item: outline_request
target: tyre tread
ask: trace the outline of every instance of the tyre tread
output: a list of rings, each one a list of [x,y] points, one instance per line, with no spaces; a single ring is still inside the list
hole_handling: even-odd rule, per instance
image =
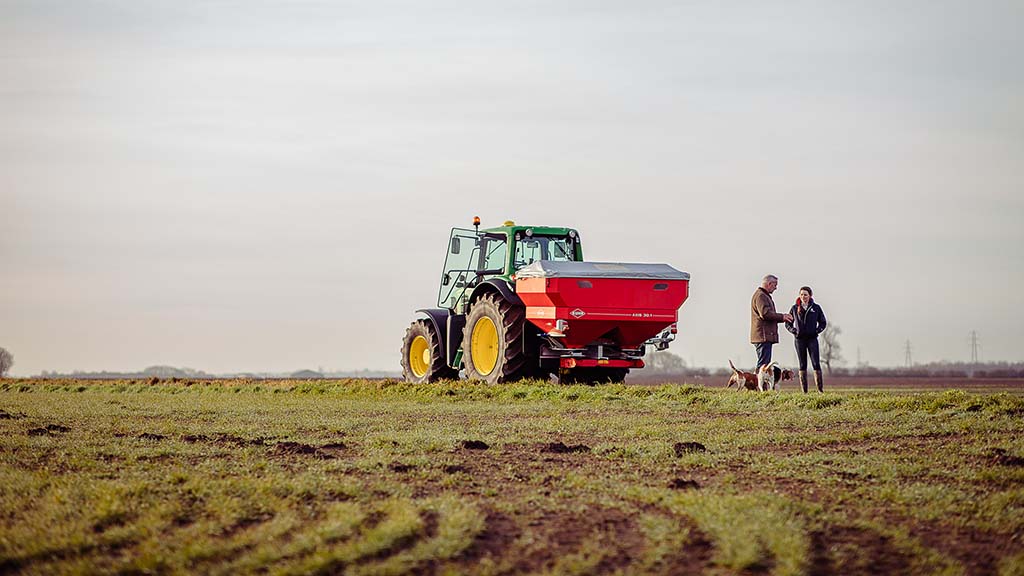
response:
[[[406,331],[401,350],[401,363],[404,379],[410,382],[430,383],[445,380],[458,379],[458,370],[447,365],[444,351],[441,346],[440,339],[436,333],[433,325],[429,320],[419,319],[410,324]],[[422,378],[416,377],[411,368],[408,356],[408,352],[412,341],[419,334],[426,338],[431,351],[431,364],[426,374]]]

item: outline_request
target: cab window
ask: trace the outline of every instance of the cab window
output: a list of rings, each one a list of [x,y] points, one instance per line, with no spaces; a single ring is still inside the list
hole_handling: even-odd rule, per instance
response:
[[[500,274],[504,272],[508,254],[507,243],[507,237],[494,235],[496,236],[488,236],[483,239],[483,250],[484,260],[483,265],[479,270],[498,271],[493,273]]]
[[[480,253],[479,238],[473,230],[453,229],[451,234],[445,263],[440,284],[438,303],[439,307],[453,309],[475,276],[475,271],[480,260]]]
[[[575,247],[572,239],[565,237],[533,236],[520,238],[516,244],[514,263],[514,268],[518,269],[540,260],[559,261],[575,261]]]
[[[456,309],[463,298],[486,276],[504,274],[508,255],[507,236],[503,234],[479,234],[473,230],[453,229],[449,242],[449,247],[441,280],[438,298],[438,305],[443,308]]]

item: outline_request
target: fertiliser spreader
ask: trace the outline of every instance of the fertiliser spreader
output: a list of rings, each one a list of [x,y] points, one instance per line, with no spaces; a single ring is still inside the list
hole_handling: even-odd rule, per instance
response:
[[[462,368],[470,378],[496,383],[523,378],[547,378],[556,373],[562,382],[622,382],[630,368],[642,368],[646,345],[665,350],[675,337],[678,310],[688,296],[689,275],[664,264],[607,263],[584,262],[578,232],[568,228],[515,226],[511,221],[500,227],[479,230],[479,219],[474,219],[475,230],[452,229],[436,308],[417,310],[427,317],[413,322],[404,337],[401,362],[406,380],[424,382],[457,377]]]

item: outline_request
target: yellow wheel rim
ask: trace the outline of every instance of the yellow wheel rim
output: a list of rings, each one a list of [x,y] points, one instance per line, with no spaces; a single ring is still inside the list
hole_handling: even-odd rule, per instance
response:
[[[483,316],[478,319],[473,328],[471,339],[471,351],[472,361],[476,371],[482,375],[488,375],[494,370],[498,356],[498,334],[494,323],[490,318]]]
[[[422,377],[427,374],[431,364],[430,351],[428,341],[422,336],[416,336],[410,345],[409,356],[410,369],[416,377]]]

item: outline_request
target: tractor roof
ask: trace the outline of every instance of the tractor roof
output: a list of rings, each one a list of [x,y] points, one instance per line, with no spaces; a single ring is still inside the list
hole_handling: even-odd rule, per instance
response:
[[[574,231],[574,229],[566,227],[534,226],[527,226],[512,224],[496,227],[489,228],[482,230],[485,232],[499,232],[506,233],[513,235],[518,232],[524,232],[529,229],[533,230],[533,234],[540,235],[563,236],[568,235],[570,231]]]

